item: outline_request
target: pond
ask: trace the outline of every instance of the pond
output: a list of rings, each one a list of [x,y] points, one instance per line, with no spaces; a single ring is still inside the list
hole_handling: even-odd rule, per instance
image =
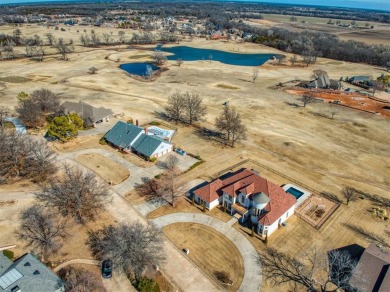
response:
[[[256,54],[234,53],[210,49],[204,49],[196,48],[185,46],[179,46],[171,47],[167,48],[162,46],[157,46],[157,50],[173,54],[174,55],[167,56],[168,60],[174,60],[181,59],[184,61],[211,60],[231,65],[246,66],[259,66],[263,64],[274,56],[276,54]]]
[[[130,74],[141,76],[148,76],[150,73],[147,71],[154,72],[156,71],[160,68],[150,63],[128,63],[120,65],[120,69],[121,69],[129,73]]]

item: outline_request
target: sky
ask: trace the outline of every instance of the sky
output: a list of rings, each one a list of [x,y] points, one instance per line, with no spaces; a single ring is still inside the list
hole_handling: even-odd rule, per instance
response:
[[[249,2],[277,3],[298,4],[317,5],[328,6],[349,7],[353,8],[374,9],[385,10],[390,11],[390,0],[371,0],[373,1],[365,0],[315,0],[317,1],[311,0],[246,0]],[[23,3],[52,2],[61,2],[61,0],[0,0],[0,4],[12,4]],[[240,1],[246,1],[244,0],[237,0]],[[78,0],[70,0],[72,1],[76,1]],[[82,0],[78,1],[82,2]]]

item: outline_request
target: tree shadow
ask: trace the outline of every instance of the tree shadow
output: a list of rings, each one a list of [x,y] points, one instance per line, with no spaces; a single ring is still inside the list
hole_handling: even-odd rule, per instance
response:
[[[302,106],[296,103],[289,102],[285,102],[285,104],[295,108],[302,107]]]
[[[208,129],[204,127],[198,127],[200,128],[196,128],[195,133],[196,135],[205,140],[211,141],[214,142],[214,146],[222,146],[223,148],[228,146],[227,143],[226,138],[224,134],[220,132]]]
[[[331,119],[328,115],[321,113],[310,111],[308,112],[314,116],[319,117],[330,119]]]
[[[359,226],[347,223],[343,223],[342,225],[351,231],[362,237],[363,237],[371,241],[373,241],[378,243],[386,247],[390,247],[390,246],[385,239],[378,235],[363,228]]]
[[[173,121],[172,120],[165,112],[161,112],[155,111],[154,114],[156,118],[169,122]]]
[[[250,80],[239,78],[238,80],[245,82],[252,83],[254,82],[251,80]]]

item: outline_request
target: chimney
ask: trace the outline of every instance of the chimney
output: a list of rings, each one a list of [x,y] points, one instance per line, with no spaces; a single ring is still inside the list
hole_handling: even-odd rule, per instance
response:
[[[145,135],[148,135],[148,128],[146,126],[144,130],[145,131]]]
[[[136,121],[136,126],[139,126],[139,122],[137,118]]]

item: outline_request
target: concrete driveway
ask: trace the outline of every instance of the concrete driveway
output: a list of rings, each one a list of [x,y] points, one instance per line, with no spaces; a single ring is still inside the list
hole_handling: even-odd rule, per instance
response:
[[[238,231],[231,225],[236,221],[232,220],[226,223],[213,217],[202,214],[192,213],[173,213],[151,220],[152,222],[161,228],[168,225],[179,222],[188,222],[202,224],[212,228],[226,236],[237,248],[241,254],[244,262],[244,278],[239,290],[243,292],[251,291],[252,292],[259,291],[262,283],[261,267],[258,261],[257,252],[248,240]]]

